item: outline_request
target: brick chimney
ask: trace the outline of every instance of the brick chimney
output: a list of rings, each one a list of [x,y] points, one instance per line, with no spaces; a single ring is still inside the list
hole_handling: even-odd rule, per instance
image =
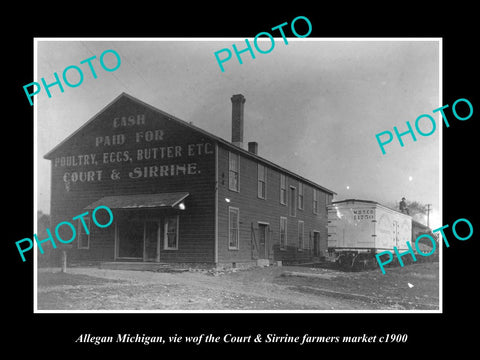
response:
[[[254,154],[258,155],[258,143],[256,142],[248,142],[248,151]]]
[[[246,100],[243,95],[239,94],[231,96],[232,106],[232,143],[237,146],[243,148],[243,141],[244,119],[244,104]]]

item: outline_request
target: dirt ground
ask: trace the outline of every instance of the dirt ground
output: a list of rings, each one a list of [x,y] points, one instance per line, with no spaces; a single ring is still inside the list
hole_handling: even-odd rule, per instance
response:
[[[348,272],[318,267],[292,266],[256,268],[219,272],[205,271],[163,272],[101,269],[93,267],[79,267],[69,268],[65,274],[56,269],[38,269],[37,310],[308,310],[439,310],[439,263],[422,263],[405,267],[389,268],[384,276],[379,270]]]

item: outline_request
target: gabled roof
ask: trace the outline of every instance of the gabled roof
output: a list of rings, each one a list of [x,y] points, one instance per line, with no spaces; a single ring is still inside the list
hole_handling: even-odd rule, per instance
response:
[[[215,135],[192,124],[167,113],[130,95],[124,92],[123,92],[108,104],[83,125],[43,156],[46,159],[53,159],[53,154],[61,148],[71,139],[99,117],[108,109],[122,98],[126,98],[164,116],[180,125],[184,126],[200,133],[205,136],[222,145],[230,150],[241,153],[243,155],[254,159],[293,177],[303,181],[330,194],[336,194],[335,192],[288,170],[270,161],[250,152],[235,145]]]

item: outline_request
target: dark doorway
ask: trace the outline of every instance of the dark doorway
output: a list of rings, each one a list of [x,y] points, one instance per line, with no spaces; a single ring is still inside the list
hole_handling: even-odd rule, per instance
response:
[[[160,232],[161,234],[160,227],[160,221],[145,221],[145,225],[144,248],[144,261],[154,261],[159,262],[159,256]]]
[[[118,224],[118,257],[126,259],[143,259],[143,248],[144,226],[144,222],[140,220],[129,220],[125,219]]]
[[[258,235],[259,233],[258,239],[259,253],[258,255],[259,259],[268,259],[269,257],[269,224],[259,223],[258,226]]]

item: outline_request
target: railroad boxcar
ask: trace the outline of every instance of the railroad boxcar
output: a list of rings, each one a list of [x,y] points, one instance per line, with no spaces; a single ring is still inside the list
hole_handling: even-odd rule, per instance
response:
[[[328,206],[328,260],[335,261],[343,268],[370,268],[376,265],[375,254],[386,250],[393,251],[393,247],[397,247],[399,253],[408,250],[407,244],[412,238],[412,218],[408,215],[382,205],[374,201],[353,199],[337,201]]]

